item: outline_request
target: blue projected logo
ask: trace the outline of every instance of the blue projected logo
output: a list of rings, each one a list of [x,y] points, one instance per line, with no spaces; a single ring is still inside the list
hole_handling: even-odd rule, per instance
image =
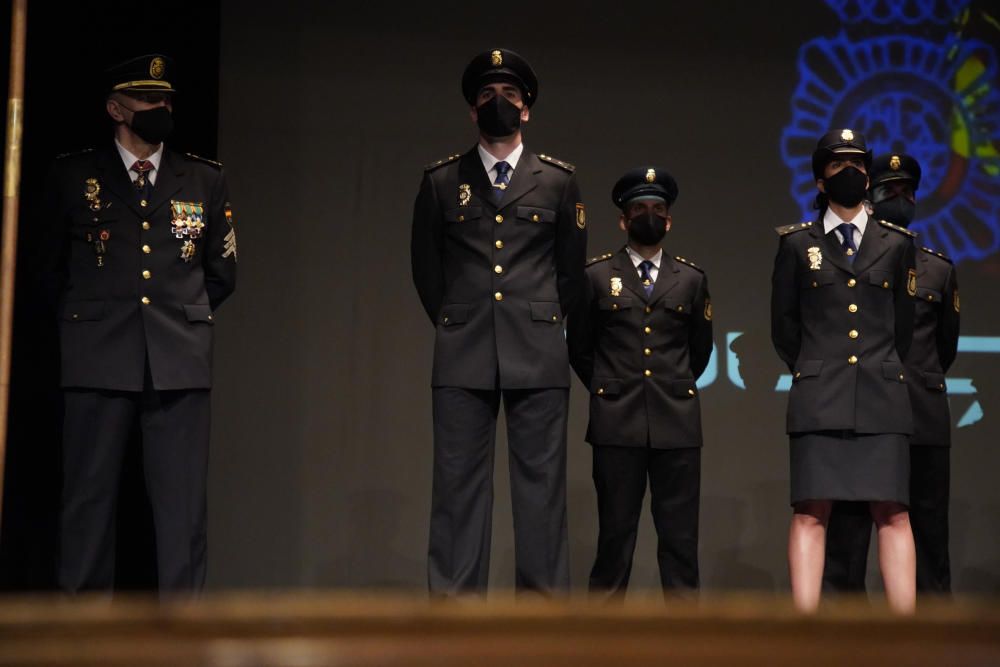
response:
[[[792,172],[791,193],[808,219],[816,192],[810,157],[817,139],[830,128],[847,127],[862,131],[875,153],[905,152],[919,159],[923,170],[916,220],[911,229],[919,233],[921,243],[948,254],[954,261],[981,259],[1000,250],[1000,72],[996,47],[985,42],[961,36],[960,30],[939,42],[904,34],[881,35],[854,40],[845,31],[832,38],[821,37],[805,43],[799,51],[799,83],[791,99],[792,119],[782,134],[782,158]],[[907,26],[923,21],[943,25],[945,13],[958,13],[969,0],[945,2],[910,0],[827,0],[845,23],[869,22]]]

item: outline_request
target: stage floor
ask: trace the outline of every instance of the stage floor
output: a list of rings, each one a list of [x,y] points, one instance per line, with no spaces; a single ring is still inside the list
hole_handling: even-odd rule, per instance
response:
[[[762,596],[703,597],[700,601],[670,601],[650,597],[612,606],[576,599],[555,602],[492,596],[488,602],[466,599],[429,603],[425,598],[394,595],[295,592],[210,594],[197,601],[166,601],[138,597],[65,599],[41,597],[0,599],[0,665],[60,666],[239,666],[278,665],[294,667],[376,665],[536,667],[553,665],[594,666],[600,665],[765,666],[849,667],[916,665],[943,667],[1000,665],[1000,601],[961,599],[951,602],[927,602],[914,618],[893,617],[881,606],[857,600],[831,601],[813,618],[796,615],[786,597]]]

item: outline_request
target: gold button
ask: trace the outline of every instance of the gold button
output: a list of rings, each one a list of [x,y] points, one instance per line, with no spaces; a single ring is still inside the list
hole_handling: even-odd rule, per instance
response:
[[[499,302],[503,300],[503,296],[501,292],[496,292],[494,295],[494,299]]]
[[[146,305],[150,304],[150,300],[148,297],[144,296],[141,298],[141,302],[145,305]]]
[[[927,296],[927,300],[929,301],[933,301],[933,295],[929,294]]]
[[[445,316],[443,319],[444,324],[449,322],[449,317]]]
[[[693,389],[688,389],[688,393],[690,396],[694,396],[695,394],[695,390]]]
[[[647,327],[644,327],[644,332],[645,334],[649,334],[653,331],[652,330],[649,326],[645,326]]]
[[[852,287],[856,286],[856,279],[852,278],[848,280],[847,285],[848,287]]]
[[[801,377],[801,372],[795,372],[795,378],[797,378]]]
[[[859,331],[851,329],[853,330],[850,330],[848,336],[852,339],[857,339],[859,335]]]
[[[494,272],[497,274],[502,274],[503,270],[502,266],[498,265],[497,264],[494,268]]]
[[[142,224],[142,229],[145,230],[149,230],[150,228],[150,224],[148,221],[144,221]]]
[[[853,365],[857,364],[858,360],[858,359],[855,355],[851,355],[848,359],[848,364]]]
[[[902,373],[900,373],[899,376],[898,375],[900,381],[904,381],[904,374]]]
[[[504,219],[502,215],[501,214],[497,214],[495,218],[495,219],[498,224],[503,222]]]
[[[645,313],[649,314],[650,312],[651,314],[652,310],[650,306],[646,306],[645,309]]]
[[[504,244],[502,240],[499,240],[495,241],[495,247],[498,249],[503,249],[504,245]]]
[[[147,201],[144,199],[140,201],[140,206],[142,207],[146,207],[147,205]]]
[[[644,375],[647,377],[651,377],[652,375],[652,374],[651,370],[647,369],[644,371]]]
[[[457,219],[459,223],[460,222],[464,222],[465,218],[465,216],[463,215],[459,215]]]
[[[650,348],[645,348],[644,351],[644,355],[647,356],[651,356],[652,352]]]
[[[943,390],[945,389],[945,385],[943,383],[939,383],[938,387],[939,389]]]
[[[142,252],[145,254],[149,254],[151,253],[151,249],[149,245],[143,245],[142,248]]]
[[[850,304],[848,307],[849,312],[854,313],[858,311],[858,306],[855,304]]]
[[[603,386],[602,388],[598,388],[597,393],[599,395],[603,395],[605,390],[604,390]]]
[[[151,278],[151,272],[148,270],[143,270],[142,273],[142,277],[147,280]]]
[[[619,307],[617,303],[613,303],[615,304],[612,304],[612,310],[618,310]]]
[[[531,220],[534,222],[539,222],[540,218],[538,214],[536,213],[531,216]]]
[[[683,312],[684,308],[683,305],[678,305],[676,309],[679,312]]]
[[[213,315],[208,315],[207,319],[210,321],[212,321],[214,319]]]
[[[80,316],[76,313],[73,313],[72,315],[72,319],[77,320],[79,317]]]
[[[888,288],[889,286],[889,285],[888,281],[883,281],[882,286],[884,288]]]
[[[814,280],[811,284],[812,287],[818,287],[818,283],[815,281]]]

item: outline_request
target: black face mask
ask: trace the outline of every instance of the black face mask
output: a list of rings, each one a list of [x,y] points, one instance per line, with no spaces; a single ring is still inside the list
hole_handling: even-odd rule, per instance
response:
[[[845,207],[853,208],[863,201],[867,193],[867,176],[858,169],[851,167],[846,167],[832,177],[825,179],[825,190],[830,200]]]
[[[663,238],[666,232],[665,226],[666,224],[666,219],[652,213],[645,213],[630,219],[627,227],[629,238],[635,241],[636,244],[646,246],[653,246],[658,245]]]
[[[161,106],[146,110],[134,111],[130,126],[133,132],[149,144],[155,145],[160,143],[169,136],[173,129],[173,122],[170,110],[164,106]]]
[[[901,196],[897,196],[873,204],[873,213],[876,218],[884,220],[903,227],[908,227],[914,218],[916,205],[905,197]]]
[[[477,123],[482,132],[491,137],[506,137],[512,135],[521,127],[521,109],[502,96],[495,96],[477,107]]]

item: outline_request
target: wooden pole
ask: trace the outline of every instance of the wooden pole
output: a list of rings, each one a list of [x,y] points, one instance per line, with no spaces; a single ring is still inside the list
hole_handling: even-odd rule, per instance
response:
[[[2,509],[8,425],[14,297],[22,139],[27,0],[13,0],[12,7],[9,80],[4,171],[2,222],[2,249],[0,253],[0,520],[2,520]]]

